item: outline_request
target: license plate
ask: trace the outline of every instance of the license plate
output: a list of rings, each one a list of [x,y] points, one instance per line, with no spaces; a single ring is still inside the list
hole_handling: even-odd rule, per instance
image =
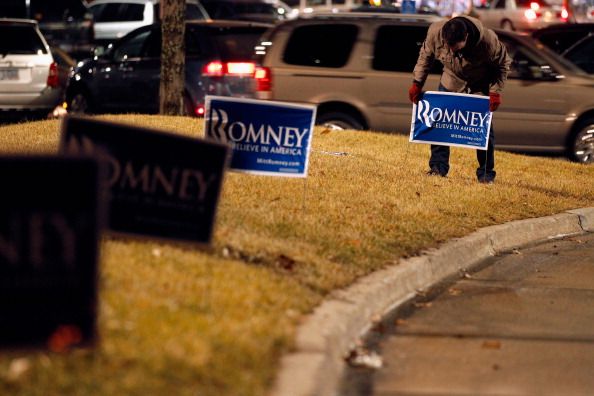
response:
[[[0,80],[18,80],[18,69],[0,69]]]

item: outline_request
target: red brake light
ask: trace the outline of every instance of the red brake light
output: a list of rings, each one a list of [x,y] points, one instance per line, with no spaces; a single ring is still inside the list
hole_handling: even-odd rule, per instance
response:
[[[200,117],[204,116],[205,112],[205,110],[204,105],[197,105],[194,111],[196,116]]]
[[[569,16],[568,10],[564,7],[563,8],[561,12],[561,19],[563,20],[567,20]]]
[[[271,91],[272,85],[272,77],[270,69],[266,67],[257,67],[255,70],[254,77],[256,81],[256,88],[258,92],[265,91]]]
[[[212,77],[219,77],[224,75],[225,73],[224,66],[222,62],[218,61],[212,61],[205,65],[203,69],[202,74]]]
[[[256,87],[257,91],[271,91],[271,73],[269,68],[256,66],[256,64],[252,62],[229,62],[211,61],[203,67],[202,74],[208,77],[222,77],[226,75],[233,76],[238,76],[253,77],[256,81]]]
[[[59,85],[59,80],[57,63],[55,62],[50,63],[49,72],[47,79],[47,86],[54,88],[57,88]]]

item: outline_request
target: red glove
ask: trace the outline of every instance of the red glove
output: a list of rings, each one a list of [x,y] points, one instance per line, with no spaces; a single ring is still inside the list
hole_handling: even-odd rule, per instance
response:
[[[492,112],[496,111],[501,103],[501,98],[500,94],[494,92],[490,92],[489,95],[489,110]]]
[[[420,97],[422,93],[422,87],[418,83],[414,82],[413,83],[409,90],[409,100],[414,104],[418,103]]]

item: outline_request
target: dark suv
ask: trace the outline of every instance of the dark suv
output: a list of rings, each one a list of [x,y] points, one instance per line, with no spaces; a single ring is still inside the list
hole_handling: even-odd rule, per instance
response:
[[[33,19],[37,21],[40,30],[46,39],[50,46],[57,47],[77,58],[89,57],[93,47],[93,25],[92,16],[81,0],[0,0],[0,17]]]
[[[83,62],[77,66],[70,81],[67,96],[70,112],[126,112],[157,113],[159,109],[160,64],[161,48],[161,24],[153,24],[133,31],[115,43],[104,55]],[[261,74],[253,60],[253,50],[263,32],[273,25],[236,21],[194,21],[186,23],[185,47],[186,51],[184,103],[187,115],[203,116],[205,95],[253,97],[258,89],[267,89],[267,75]]]

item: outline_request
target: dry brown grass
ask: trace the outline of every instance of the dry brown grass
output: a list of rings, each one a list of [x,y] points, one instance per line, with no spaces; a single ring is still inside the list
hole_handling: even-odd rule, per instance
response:
[[[296,325],[329,291],[348,285],[358,277],[457,236],[463,236],[481,227],[518,219],[548,215],[573,208],[594,206],[594,168],[558,159],[531,157],[497,152],[497,184],[480,186],[475,179],[476,158],[473,150],[453,149],[449,178],[426,177],[428,146],[410,144],[404,136],[355,132],[315,132],[308,179],[287,179],[228,173],[220,201],[213,249],[202,252],[151,242],[133,242],[107,237],[102,242],[100,308],[101,341],[96,349],[77,351],[64,355],[41,353],[5,353],[0,356],[0,394],[39,395],[175,394],[180,395],[263,395],[272,381],[280,354],[289,350]],[[1,151],[11,153],[56,152],[59,133],[57,120],[0,127]],[[101,117],[196,136],[202,135],[202,121],[185,118],[129,115]],[[20,357],[28,370],[17,376],[10,366]]]

